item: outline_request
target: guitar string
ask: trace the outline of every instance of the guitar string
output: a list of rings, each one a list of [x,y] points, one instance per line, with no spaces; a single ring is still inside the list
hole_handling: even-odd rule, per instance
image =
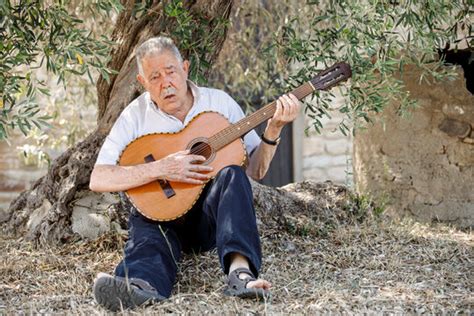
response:
[[[251,126],[257,125],[261,118],[265,119],[268,115],[265,111],[267,111],[271,113],[272,109],[267,108],[263,111],[257,111],[252,118],[240,122],[227,128],[218,134],[214,135],[214,140],[216,140],[219,145],[225,144],[229,137],[234,138],[236,134],[241,134],[240,130],[241,128],[245,129]],[[248,129],[251,130],[252,128]]]
[[[212,144],[220,149],[222,145],[226,144],[229,138],[233,138],[236,133],[235,130],[236,127],[246,127],[246,124],[243,122],[227,127],[209,139],[214,138],[208,143],[201,144],[193,148],[191,154],[200,155],[205,153],[208,151],[208,147],[213,147]],[[291,92],[296,95],[304,94],[300,97],[298,95],[298,100],[308,95],[313,89],[309,85],[309,83],[305,83]],[[274,109],[269,109],[273,106],[276,105],[276,101],[274,101],[269,104],[256,112],[261,111],[261,115],[264,119],[267,115],[269,119],[270,117],[263,109],[268,106],[268,112]],[[321,90],[321,85],[317,84],[315,86],[316,90]],[[257,115],[255,118],[259,117]]]
[[[210,142],[212,146],[210,147],[217,147],[220,149],[222,145],[228,143],[228,140],[234,138],[236,133],[235,128],[246,127],[247,124],[243,124],[243,122],[227,127],[215,135],[210,138]],[[209,146],[206,142],[206,144],[201,144],[195,147],[192,151],[193,154],[201,154],[206,152]],[[265,112],[262,112],[261,115],[264,119],[267,116]],[[257,115],[255,118],[259,117]]]
[[[245,127],[249,123],[245,124],[243,122],[227,127],[209,139],[214,138],[208,143],[212,143],[210,145],[206,143],[199,145],[193,149],[192,153],[197,155],[205,153],[208,149],[208,147],[213,147],[212,144],[220,149],[221,145],[227,144],[230,135],[232,139],[236,133],[235,130],[236,127]],[[309,85],[309,83],[305,83],[291,92],[296,95],[304,94],[301,96],[296,96],[300,99],[308,95],[313,89]],[[270,116],[264,111],[272,112],[270,111],[274,109],[269,109],[274,105],[276,105],[276,101],[274,101],[258,111],[261,111],[260,115],[264,118],[268,116],[267,120]],[[318,87],[317,89],[320,89],[319,84]],[[267,106],[269,108],[264,110]],[[272,116],[275,113],[271,113]],[[259,117],[257,115],[255,118]]]
[[[217,141],[218,146],[222,145],[222,140],[224,140],[223,144],[227,143],[226,137],[230,135],[230,136],[234,137],[235,133],[235,127],[247,127],[249,123],[248,122],[242,122],[236,125],[230,126],[230,130],[225,129],[217,134],[213,136],[214,140]],[[296,95],[300,99],[306,96],[311,93],[313,89],[312,89],[311,85],[307,82],[291,92]],[[274,109],[270,109],[277,104],[274,100],[273,102],[262,108],[258,110],[255,114],[259,112],[261,116],[265,119],[269,119],[274,113]],[[250,121],[253,126],[254,122]],[[269,115],[266,114],[267,111]],[[255,118],[259,117],[257,115]]]
[[[236,134],[240,134],[240,128],[248,128],[249,125],[252,126],[258,125],[258,123],[263,117],[263,120],[268,119],[270,116],[266,112],[270,113],[273,109],[270,109],[272,104],[268,104],[270,105],[264,106],[265,110],[255,112],[253,117],[249,120],[244,120],[239,123],[237,123],[228,127],[212,137],[215,144],[220,148],[227,143],[229,143],[229,139],[234,139]],[[251,130],[252,128],[248,129]]]
[[[235,135],[240,133],[239,129],[243,127],[244,128],[246,128],[251,122],[253,126],[255,121],[251,121],[256,119],[260,120],[259,115],[264,117],[265,119],[264,113],[259,113],[261,114],[256,113],[257,115],[253,117],[250,121],[246,121],[238,123],[235,124],[227,127],[215,135],[210,138],[210,143],[213,143],[214,146],[220,148],[227,143],[229,143],[229,140],[235,138]]]
[[[248,124],[242,122],[235,125],[230,126],[230,129],[226,128],[217,134],[211,137],[209,142],[212,147],[220,149],[222,145],[229,143],[229,140],[235,137],[235,135],[239,133],[235,131],[235,128],[243,127],[247,127]],[[201,154],[206,152],[209,144],[201,144],[196,146],[192,152],[194,154]],[[258,115],[254,117],[256,118],[260,115],[263,119],[267,118],[267,119],[271,117],[266,112],[262,112]],[[252,122],[253,126],[255,122]]]
[[[242,122],[231,126],[225,129],[217,134],[213,136],[214,140],[217,142],[218,146],[227,143],[227,136],[231,136],[234,137],[235,133],[235,128],[242,127],[247,127],[250,121],[245,121],[247,122]],[[292,93],[296,95],[300,99],[310,94],[313,90],[309,82],[308,82],[295,89]],[[270,108],[276,106],[276,101],[273,102],[258,110],[255,114],[259,112],[261,116],[265,119],[269,119],[273,114],[275,110]],[[255,124],[251,121],[252,125]],[[269,115],[266,114],[267,111]],[[257,115],[255,118],[259,117]],[[224,140],[224,142],[221,141]]]

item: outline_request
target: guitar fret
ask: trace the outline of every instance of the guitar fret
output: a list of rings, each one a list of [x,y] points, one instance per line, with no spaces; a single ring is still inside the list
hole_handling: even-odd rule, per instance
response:
[[[276,101],[273,101],[252,114],[225,128],[221,131],[210,138],[214,148],[214,150],[218,150],[223,147],[249,132],[249,131],[273,116],[276,110]],[[315,90],[318,90],[322,88],[318,84],[314,85],[310,80],[307,83],[303,84],[292,91],[290,93],[300,100],[310,94]]]

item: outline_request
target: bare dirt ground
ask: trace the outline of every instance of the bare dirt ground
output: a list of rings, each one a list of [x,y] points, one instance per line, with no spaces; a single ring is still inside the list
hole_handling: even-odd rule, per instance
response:
[[[443,225],[429,226],[407,221],[402,222],[369,218],[363,221],[349,221],[336,226],[324,233],[314,234],[285,229],[265,229],[261,231],[264,259],[261,276],[273,282],[272,299],[262,302],[225,297],[223,293],[225,278],[220,270],[215,252],[186,256],[182,262],[174,295],[166,301],[155,305],[124,313],[128,314],[183,313],[201,314],[205,313],[226,314],[243,313],[247,314],[342,313],[430,314],[434,313],[472,315],[474,308],[473,290],[474,286],[474,237],[472,232],[460,231]],[[111,273],[121,257],[121,250],[126,237],[115,234],[109,234],[95,241],[79,242],[58,247],[35,249],[30,243],[0,235],[0,314],[25,314],[36,313],[59,314],[105,314],[105,310],[96,305],[91,292],[91,286],[96,273],[101,271]]]

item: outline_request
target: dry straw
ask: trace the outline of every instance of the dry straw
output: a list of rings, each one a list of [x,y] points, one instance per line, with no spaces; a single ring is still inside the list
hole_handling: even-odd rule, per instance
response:
[[[263,303],[226,297],[222,294],[225,279],[220,270],[215,252],[184,256],[173,295],[170,299],[159,304],[127,313],[147,314],[166,313],[260,314],[369,313],[405,314],[417,313],[470,314],[474,311],[473,288],[474,239],[471,232],[457,230],[441,225],[429,226],[411,222],[396,222],[369,217],[354,219],[354,214],[341,218],[340,214],[347,211],[347,206],[337,210],[337,202],[325,206],[338,216],[336,221],[332,216],[311,216],[311,210],[303,211],[299,220],[293,212],[284,225],[261,218],[260,226],[264,256],[262,276],[273,283],[272,298]],[[95,274],[101,271],[111,273],[120,259],[125,236],[110,234],[94,241],[80,242],[59,247],[35,249],[27,242],[0,236],[0,314],[60,313],[92,315],[106,312],[93,301],[91,287]]]

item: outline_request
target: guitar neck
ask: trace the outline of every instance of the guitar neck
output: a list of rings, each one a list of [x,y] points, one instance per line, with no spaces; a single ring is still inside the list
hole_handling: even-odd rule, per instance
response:
[[[274,101],[250,115],[224,129],[209,139],[211,144],[216,151],[246,134],[260,124],[273,116],[276,110],[276,101]],[[316,90],[325,90],[351,77],[352,73],[349,65],[343,62],[339,62],[321,72],[309,81],[290,92],[293,94],[300,100]]]
[[[215,150],[218,150],[246,134],[253,129],[273,116],[276,110],[276,101],[273,101],[250,115],[231,125],[214,135],[209,140]],[[307,82],[290,92],[300,100],[312,93],[315,89],[311,82]]]

